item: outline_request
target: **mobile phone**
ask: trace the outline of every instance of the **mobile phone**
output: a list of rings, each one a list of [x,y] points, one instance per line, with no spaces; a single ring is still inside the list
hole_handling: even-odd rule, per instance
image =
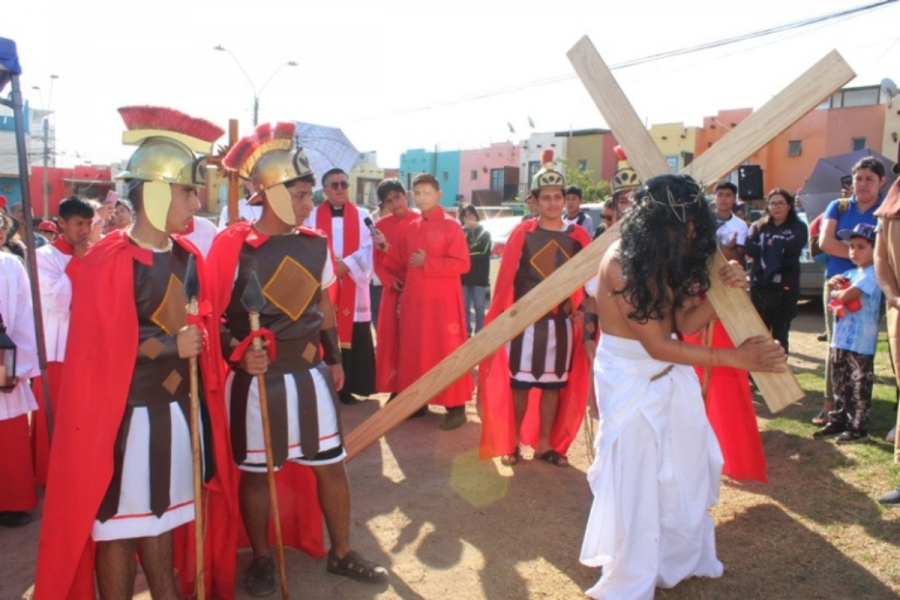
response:
[[[853,183],[853,175],[845,175],[840,178],[842,188],[851,188]]]

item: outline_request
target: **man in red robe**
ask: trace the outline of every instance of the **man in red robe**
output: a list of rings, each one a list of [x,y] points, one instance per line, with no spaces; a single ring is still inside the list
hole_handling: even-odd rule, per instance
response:
[[[486,459],[502,455],[504,464],[515,465],[520,458],[519,442],[534,447],[535,457],[557,466],[568,466],[566,454],[579,429],[586,404],[588,364],[584,357],[581,339],[579,307],[582,293],[580,288],[574,295],[546,314],[479,367],[479,396],[482,420],[481,456]],[[491,322],[591,242],[584,228],[564,222],[565,186],[563,175],[555,170],[550,150],[544,157],[544,168],[534,176],[530,193],[539,208],[539,217],[516,226],[504,250],[494,296],[486,323]]]
[[[82,258],[88,248],[88,240],[95,211],[87,200],[78,196],[70,196],[59,204],[59,226],[62,232],[53,243],[44,245],[36,250],[36,254],[40,285],[45,344],[47,355],[47,373],[49,381],[52,415],[57,414],[59,387],[68,336],[72,291],[77,280]],[[45,399],[40,384],[40,380],[36,378],[35,393],[40,409],[33,422],[33,444],[35,460],[35,476],[38,485],[46,485],[49,445],[46,416]]]
[[[178,536],[188,548],[174,548],[175,529],[190,529],[194,516],[192,449],[190,437],[190,358],[197,356],[201,372],[204,430],[203,475],[209,506],[217,506],[218,520],[206,520],[205,567],[211,596],[227,598],[233,594],[234,554],[222,554],[230,546],[222,541],[236,536],[237,508],[228,502],[233,487],[228,453],[227,422],[221,395],[218,340],[205,332],[218,326],[208,306],[205,264],[194,245],[172,233],[184,230],[200,204],[196,194],[204,173],[193,149],[209,151],[224,131],[212,124],[166,108],[132,107],[119,109],[129,128],[128,141],[139,143],[123,175],[138,216],[130,230],[112,233],[88,251],[73,297],[70,330],[49,468],[35,586],[35,599],[94,599],[94,575],[102,597],[131,597],[138,554],[153,597],[173,598],[194,593],[193,535]],[[183,286],[191,259],[195,263],[200,285],[200,316],[188,317]],[[174,555],[177,551],[183,560],[179,566],[182,588],[176,589]]]
[[[399,372],[405,365],[405,361],[400,362],[400,342],[399,335],[400,321],[398,311],[404,284],[405,269],[393,268],[385,262],[385,252],[374,252],[374,269],[382,284],[383,289],[378,318],[376,356],[376,388],[378,392],[389,392],[392,398],[402,391],[398,386]],[[376,228],[384,237],[387,244],[396,245],[406,238],[409,226],[419,215],[418,210],[410,210],[407,200],[407,191],[397,178],[383,180],[378,186],[376,193],[388,214],[376,222]]]
[[[458,221],[444,212],[440,204],[441,194],[437,180],[431,174],[421,173],[413,179],[414,200],[421,213],[409,226],[406,237],[391,245],[380,233],[373,238],[379,253],[383,251],[385,264],[400,273],[405,283],[400,301],[400,354],[405,365],[398,374],[399,390],[405,389],[465,342],[467,337],[460,276],[470,269],[470,257],[465,236]],[[466,374],[430,400],[431,404],[447,407],[446,415],[439,428],[446,431],[458,428],[466,422],[465,403],[471,398],[474,386],[471,374]]]

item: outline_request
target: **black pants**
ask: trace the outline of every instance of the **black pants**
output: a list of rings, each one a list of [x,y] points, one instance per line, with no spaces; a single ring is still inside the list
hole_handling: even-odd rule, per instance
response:
[[[375,358],[374,347],[370,322],[354,322],[353,327],[351,349],[341,349],[343,369],[345,374],[345,382],[343,388],[339,392],[339,397],[342,403],[347,404],[355,402],[351,394],[367,397],[375,393]]]
[[[867,433],[867,425],[871,409],[874,378],[874,355],[861,354],[847,350],[832,348],[831,364],[832,384],[836,409],[829,414],[832,423],[846,425],[848,429],[861,433]]]
[[[375,285],[370,282],[370,301],[372,321],[373,326],[377,329],[378,315],[380,308],[381,298],[383,289],[383,285]]]
[[[751,286],[751,299],[753,304],[763,321],[767,329],[771,332],[774,339],[780,343],[787,353],[789,349],[789,334],[791,323],[797,312],[798,292],[793,290],[772,289],[759,286]]]

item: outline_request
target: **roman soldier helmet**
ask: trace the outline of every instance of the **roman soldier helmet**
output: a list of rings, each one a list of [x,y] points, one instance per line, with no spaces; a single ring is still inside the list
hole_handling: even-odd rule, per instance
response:
[[[250,205],[261,204],[264,191],[272,209],[278,218],[287,224],[295,225],[296,221],[292,207],[290,195],[285,184],[296,179],[312,175],[313,171],[302,147],[294,150],[296,125],[292,122],[280,122],[273,125],[267,123],[258,126],[252,134],[241,139],[227,154],[223,160],[225,168],[238,173],[240,177],[252,181],[256,190],[249,200]]]
[[[617,169],[614,174],[611,184],[611,191],[614,197],[620,192],[631,191],[637,190],[641,186],[641,181],[637,174],[630,166],[624,151],[620,146],[615,146],[614,151],[618,159]]]
[[[533,176],[531,184],[531,191],[537,191],[544,188],[553,187],[565,188],[565,182],[564,175],[555,169],[554,160],[554,154],[552,149],[548,149],[543,151],[541,159],[542,168]]]
[[[166,231],[166,218],[172,198],[170,184],[190,186],[200,186],[205,184],[206,168],[206,156],[212,152],[214,142],[224,134],[224,130],[213,123],[202,119],[194,118],[171,108],[148,106],[130,106],[118,108],[127,128],[123,136],[123,144],[139,146],[130,158],[125,171],[117,175],[116,179],[143,182],[143,207],[152,226],[161,231]]]

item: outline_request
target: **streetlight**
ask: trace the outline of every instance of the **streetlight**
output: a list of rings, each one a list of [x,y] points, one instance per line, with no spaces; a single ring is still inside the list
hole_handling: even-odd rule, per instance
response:
[[[252,88],[254,96],[253,115],[253,124],[255,128],[258,124],[259,104],[259,97],[264,89],[284,66],[294,67],[298,66],[297,62],[292,60],[285,63],[281,63],[272,74],[259,89],[258,91],[253,81],[247,73],[233,52],[221,45],[217,45],[213,49],[217,51],[223,51],[228,53],[232,58]]]

